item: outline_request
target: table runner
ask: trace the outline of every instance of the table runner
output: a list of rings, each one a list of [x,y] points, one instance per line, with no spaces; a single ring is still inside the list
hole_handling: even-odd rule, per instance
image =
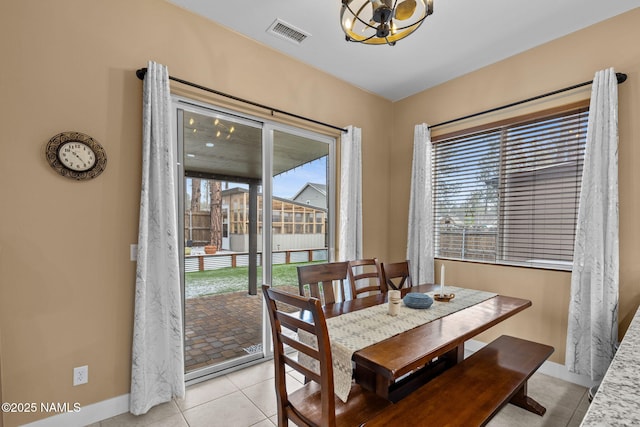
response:
[[[334,376],[334,392],[342,401],[346,403],[351,386],[353,369],[351,360],[354,352],[403,332],[461,310],[496,296],[498,294],[487,292],[450,286],[446,286],[446,293],[455,293],[455,298],[448,302],[435,301],[429,309],[413,309],[401,304],[398,316],[392,317],[387,315],[388,307],[386,303],[334,317],[326,320],[331,347]],[[299,353],[299,362],[304,363],[309,363],[305,355]],[[301,341],[309,342],[309,337],[299,333]],[[425,293],[432,297],[435,291]],[[317,371],[317,365],[313,368]]]

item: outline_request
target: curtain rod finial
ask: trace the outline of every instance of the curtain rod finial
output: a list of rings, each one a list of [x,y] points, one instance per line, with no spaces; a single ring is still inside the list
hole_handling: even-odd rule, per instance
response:
[[[140,80],[144,80],[145,74],[146,76],[147,68],[141,68],[136,71],[136,75]],[[626,79],[626,76],[625,77]]]
[[[616,73],[616,76],[618,84],[620,84],[626,81],[627,79],[627,74],[621,73]]]

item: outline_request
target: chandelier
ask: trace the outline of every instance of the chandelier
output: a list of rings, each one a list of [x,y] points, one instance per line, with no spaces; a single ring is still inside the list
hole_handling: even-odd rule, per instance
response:
[[[397,41],[406,37],[418,29],[427,16],[433,13],[433,0],[342,0],[341,15],[341,26],[346,35],[346,40],[349,41],[375,45],[386,44],[393,46]]]

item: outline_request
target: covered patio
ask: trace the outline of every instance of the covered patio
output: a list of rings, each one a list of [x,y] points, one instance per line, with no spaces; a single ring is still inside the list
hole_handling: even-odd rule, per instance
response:
[[[223,362],[231,359],[261,351],[261,326],[263,297],[259,288],[256,295],[251,295],[244,291],[233,292],[186,299],[185,304],[185,370],[189,371]],[[295,293],[299,292],[296,286],[283,286],[282,289]]]
[[[211,112],[185,105],[181,122],[183,126],[185,194],[187,179],[207,180],[233,184],[241,187],[244,197],[240,203],[229,198],[226,208],[227,219],[224,223],[222,198],[210,196],[209,208],[211,213],[211,245],[236,253],[242,252],[242,261],[236,264],[248,267],[245,289],[191,298],[187,293],[185,301],[185,371],[191,372],[262,351],[262,299],[259,267],[264,266],[261,251],[262,240],[267,239],[274,252],[269,254],[271,262],[275,264],[279,256],[288,253],[288,249],[299,249],[299,245],[308,246],[294,235],[303,232],[296,228],[297,218],[290,228],[280,227],[276,222],[282,222],[286,216],[305,219],[305,213],[289,212],[276,206],[263,217],[264,204],[271,204],[279,198],[276,189],[265,195],[264,180],[289,172],[329,155],[329,147],[326,142],[285,130],[273,130],[269,135],[272,154],[266,176],[263,170],[263,128],[254,122],[220,112]],[[263,223],[267,219],[279,237],[287,237],[285,248],[263,232]],[[190,270],[194,256],[184,259],[184,271],[203,271],[207,262],[224,261],[212,256],[200,261],[198,269]],[[185,213],[195,210],[192,188],[190,209],[189,197],[181,198]],[[191,239],[188,227],[183,227],[185,244],[201,239]],[[231,246],[240,238],[245,239],[241,248]],[[297,280],[290,281],[292,292],[297,293]],[[235,268],[236,263],[231,262],[227,267]],[[325,227],[326,215],[320,224]],[[329,232],[324,228],[320,231],[325,235]],[[223,238],[229,239],[226,248]],[[304,251],[305,261],[310,257]]]

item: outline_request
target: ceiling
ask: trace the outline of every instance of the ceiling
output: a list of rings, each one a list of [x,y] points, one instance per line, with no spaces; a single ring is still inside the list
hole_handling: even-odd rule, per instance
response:
[[[341,0],[168,0],[177,5],[207,18],[252,39],[363,89],[393,101],[401,99],[554,39],[640,6],[640,0],[539,0],[535,1],[513,0],[434,0],[434,12],[415,33],[391,46],[384,45],[374,46],[347,42],[339,24]],[[266,32],[277,18],[308,36],[302,43],[298,44]]]
[[[210,112],[202,115],[192,111],[185,111],[182,129],[184,137],[184,168],[187,176],[245,183],[260,183],[262,178],[262,129],[254,124],[222,113]],[[273,150],[272,173],[276,176],[328,155],[328,145],[324,142],[307,138],[280,130],[273,130]]]

